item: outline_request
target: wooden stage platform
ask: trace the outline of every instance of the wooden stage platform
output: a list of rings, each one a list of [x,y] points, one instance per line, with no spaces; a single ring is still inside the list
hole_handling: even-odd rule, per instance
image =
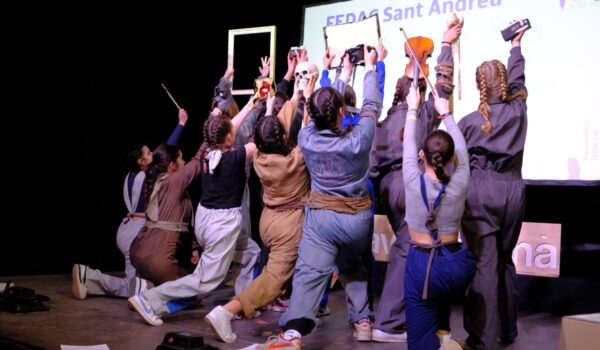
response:
[[[216,305],[226,302],[233,292],[231,287],[222,286],[193,310],[187,310],[166,318],[163,326],[155,327],[144,324],[138,314],[129,310],[125,299],[102,297],[91,297],[82,301],[74,299],[71,290],[71,275],[59,275],[0,277],[0,282],[13,281],[16,285],[35,289],[36,293],[48,296],[51,300],[45,303],[49,311],[15,314],[0,311],[0,349],[60,349],[60,345],[83,345],[106,344],[112,350],[155,349],[161,342],[165,333],[175,331],[199,334],[204,337],[205,342],[221,349],[237,349],[246,347],[254,343],[264,342],[268,335],[275,334],[279,331],[277,322],[281,314],[269,309],[259,317],[249,321],[236,320],[232,323],[239,340],[233,344],[225,344],[215,339],[202,318]],[[550,300],[525,296],[524,304],[526,308],[520,312],[519,327],[520,333],[517,342],[506,349],[558,349],[561,316],[573,310],[573,300],[558,299]],[[303,349],[371,349],[376,350],[407,349],[406,343],[360,343],[352,339],[350,327],[347,322],[343,290],[334,290],[330,296],[331,315],[322,318],[322,324],[311,334],[303,338]],[[580,303],[585,299],[595,299],[592,294],[600,290],[598,281],[587,282],[579,287],[568,280]],[[462,323],[462,308],[455,304],[451,321],[453,337],[459,339],[466,338]],[[599,307],[597,302],[593,305],[580,305],[581,311],[598,312]],[[535,288],[546,293],[559,285],[536,286]],[[33,347],[11,347],[11,341],[26,343]],[[525,281],[525,287],[541,283],[536,279]],[[545,278],[542,283],[554,283]],[[552,312],[540,311],[545,307]]]

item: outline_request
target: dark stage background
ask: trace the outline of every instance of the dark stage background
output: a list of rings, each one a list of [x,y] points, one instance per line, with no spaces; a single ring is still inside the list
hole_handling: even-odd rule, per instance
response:
[[[116,230],[125,212],[122,197],[126,153],[142,143],[154,147],[166,139],[177,122],[177,110],[159,85],[164,82],[190,117],[181,142],[185,159],[193,155],[201,140],[201,126],[207,115],[214,86],[226,68],[228,29],[277,25],[277,51],[276,80],[282,79],[286,68],[285,56],[289,47],[300,45],[303,5],[322,1],[284,2],[246,2],[242,5],[234,5],[230,2],[216,2],[218,11],[192,10],[204,6],[198,2],[171,1],[156,5],[146,1],[82,1],[68,4],[54,2],[14,4],[13,10],[5,12],[10,29],[3,33],[5,66],[3,77],[3,109],[5,138],[13,140],[5,146],[5,204],[4,226],[0,241],[0,276],[38,274],[68,273],[73,263],[86,263],[106,271],[117,271],[123,269],[123,259],[115,243]],[[600,249],[600,231],[597,224],[600,213],[600,192],[598,187],[527,186],[527,221],[563,223],[563,256],[561,270],[563,275],[599,276],[597,265]],[[250,47],[244,48],[244,56],[257,67],[268,52]],[[321,66],[320,54],[311,56],[311,60]],[[236,74],[236,82],[245,79]]]

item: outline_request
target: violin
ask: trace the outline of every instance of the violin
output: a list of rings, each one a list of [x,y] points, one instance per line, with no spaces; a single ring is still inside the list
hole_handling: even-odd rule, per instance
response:
[[[418,79],[423,79],[429,75],[429,67],[426,61],[432,54],[434,48],[434,44],[432,39],[425,37],[420,36],[414,37],[408,39],[404,46],[406,55],[409,59],[409,63],[405,66],[405,76],[413,81],[416,75]]]
[[[426,62],[427,58],[430,57],[433,51],[433,42],[431,39],[424,37],[414,37],[410,39],[407,36],[403,28],[401,26],[400,30],[403,34],[406,40],[405,45],[405,52],[410,60],[405,69],[405,74],[408,78],[413,80],[414,87],[418,89],[418,79],[424,78],[435,97],[437,96],[437,92],[429,80],[428,77],[429,68]],[[412,46],[414,41],[416,49]],[[415,77],[419,77],[416,79],[412,79]]]

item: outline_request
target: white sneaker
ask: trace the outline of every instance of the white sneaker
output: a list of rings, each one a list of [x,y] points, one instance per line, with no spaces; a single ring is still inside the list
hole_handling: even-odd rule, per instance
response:
[[[142,293],[139,293],[128,299],[129,305],[133,307],[135,311],[137,311],[143,319],[147,324],[155,326],[159,326],[163,324],[162,319],[156,315],[146,299]]]
[[[231,326],[231,320],[234,315],[225,309],[221,306],[217,306],[212,310],[204,317],[205,321],[208,325],[218,337],[221,340],[226,343],[232,343],[236,341],[237,337],[235,333],[233,333]]]
[[[85,265],[78,264],[74,264],[72,268],[72,288],[73,294],[76,299],[82,300],[86,299],[87,293],[87,289],[85,285],[87,269],[88,267]]]
[[[450,332],[446,334],[438,334],[438,336],[440,340],[440,350],[462,350],[463,346],[457,341],[451,338]]]
[[[407,342],[407,334],[406,332],[398,333],[388,333],[378,329],[373,329],[372,334],[372,340],[378,342]]]

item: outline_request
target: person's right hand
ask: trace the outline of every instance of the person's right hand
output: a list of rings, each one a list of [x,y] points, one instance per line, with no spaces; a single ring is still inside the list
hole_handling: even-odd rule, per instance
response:
[[[521,45],[521,40],[526,30],[523,28],[524,29],[511,40],[512,47],[517,47]],[[514,20],[509,23],[511,24],[517,21],[515,20]]]
[[[409,94],[407,95],[406,100],[408,107],[409,111],[411,109],[417,110],[419,106],[420,102],[421,95],[419,91],[415,88],[414,84],[410,84]]]
[[[180,125],[185,126],[187,122],[188,118],[188,113],[184,110],[186,109],[180,108],[178,114],[179,124],[182,124]]]
[[[323,68],[327,70],[331,69],[331,64],[336,55],[335,53],[332,53],[330,48],[328,47],[323,57]]]
[[[384,61],[388,54],[388,50],[385,47],[382,42],[382,38],[380,36],[379,39],[378,44],[376,48],[377,54],[377,60],[380,61]]]

